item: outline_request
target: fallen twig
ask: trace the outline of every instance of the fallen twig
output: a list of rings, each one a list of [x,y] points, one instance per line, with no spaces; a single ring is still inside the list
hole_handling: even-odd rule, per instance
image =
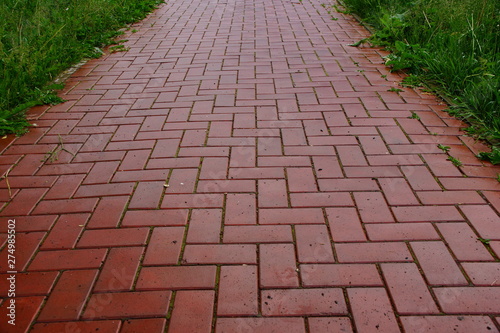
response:
[[[1,180],[5,179],[7,186],[9,194],[9,198],[12,198],[12,194],[11,187],[9,181],[8,176],[10,172],[15,165],[12,165],[5,173],[0,179]]]
[[[64,151],[70,154],[74,157],[75,155],[74,153],[66,149],[64,146],[61,135],[58,135],[59,139],[59,144],[51,151],[45,154],[45,158],[41,161],[46,162],[48,159],[52,163],[58,160],[58,154],[62,151]]]

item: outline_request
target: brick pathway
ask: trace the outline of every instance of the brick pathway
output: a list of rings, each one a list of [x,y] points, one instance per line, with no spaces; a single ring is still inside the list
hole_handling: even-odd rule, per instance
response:
[[[2,140],[1,171],[9,176],[0,183],[1,254],[0,271],[7,272],[7,218],[16,219],[16,327],[6,325],[8,299],[0,305],[0,332],[40,332],[160,332],[380,332],[499,332],[500,323],[500,184],[495,178],[500,169],[482,163],[473,154],[485,148],[459,132],[463,124],[442,111],[446,107],[429,94],[406,88],[400,93],[389,91],[402,77],[387,71],[377,49],[346,46],[368,35],[352,18],[335,13],[333,21],[318,0],[170,0],[127,35],[129,50],[88,62],[67,81],[63,104],[30,111],[38,126],[17,140]],[[5,297],[8,289],[5,273],[0,280],[0,294]],[[446,159],[451,155],[464,163],[459,169]],[[448,154],[436,145],[450,146]]]

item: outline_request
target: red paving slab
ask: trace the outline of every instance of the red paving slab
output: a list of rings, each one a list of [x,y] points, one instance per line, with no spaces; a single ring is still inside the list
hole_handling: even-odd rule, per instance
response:
[[[474,158],[484,147],[459,130],[465,125],[442,111],[447,107],[437,98],[421,91],[397,86],[403,75],[388,72],[378,48],[347,46],[369,35],[352,17],[335,12],[333,21],[320,0],[169,0],[143,21],[133,25],[125,37],[127,50],[88,61],[69,78],[60,96],[68,101],[55,106],[35,107],[31,112],[36,125],[24,137],[1,140],[0,168],[10,181],[0,180],[0,258],[1,276],[0,331],[5,332],[265,332],[500,332],[500,184],[495,178],[500,169]],[[7,324],[9,275],[17,275],[17,326]],[[16,220],[16,264],[8,268],[8,219]],[[450,145],[449,154],[463,161],[463,167],[455,167],[437,144]],[[61,139],[66,150],[48,160],[46,154],[56,149]],[[398,93],[389,91],[394,85],[404,91]],[[410,118],[414,111],[421,119]]]

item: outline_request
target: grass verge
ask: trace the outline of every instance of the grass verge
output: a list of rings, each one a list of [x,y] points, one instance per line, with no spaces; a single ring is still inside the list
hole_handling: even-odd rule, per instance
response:
[[[99,48],[113,43],[114,39],[121,33],[117,30],[128,24],[142,19],[162,1],[157,0],[4,0],[0,2],[0,135],[11,133],[22,134],[28,124],[24,117],[25,110],[30,107],[43,104],[56,104],[62,101],[53,92],[63,86],[50,84],[60,73],[83,58],[98,57],[102,54]]]
[[[500,141],[500,1],[496,0],[343,0],[347,7],[376,29],[376,33],[369,39],[373,44],[384,46],[393,53],[385,59],[387,64],[393,71],[402,70],[412,73],[403,84],[416,85],[425,82],[446,95],[454,104],[448,112],[467,121],[471,126],[467,131],[472,134],[489,141],[498,148]]]

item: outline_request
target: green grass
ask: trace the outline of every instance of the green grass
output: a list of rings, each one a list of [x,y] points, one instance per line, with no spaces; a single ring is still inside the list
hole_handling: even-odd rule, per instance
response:
[[[493,148],[491,152],[481,152],[477,155],[479,159],[488,161],[495,165],[496,165],[500,164],[500,148],[498,147],[493,147]]]
[[[385,46],[393,52],[385,61],[394,70],[404,70],[413,74],[407,83],[413,85],[424,82],[443,93],[455,104],[453,114],[466,120],[474,126],[469,132],[489,140],[497,146],[500,141],[500,1],[496,0],[344,0],[348,8],[359,15],[364,20],[375,27],[376,33],[370,39],[372,43]]]
[[[56,104],[61,101],[53,92],[61,86],[51,86],[50,83],[63,71],[83,58],[101,56],[99,48],[113,43],[113,39],[119,35],[118,29],[143,18],[162,1],[158,0],[2,0],[0,4],[0,136],[9,133],[21,134],[27,124],[22,113],[29,107],[42,104]]]

